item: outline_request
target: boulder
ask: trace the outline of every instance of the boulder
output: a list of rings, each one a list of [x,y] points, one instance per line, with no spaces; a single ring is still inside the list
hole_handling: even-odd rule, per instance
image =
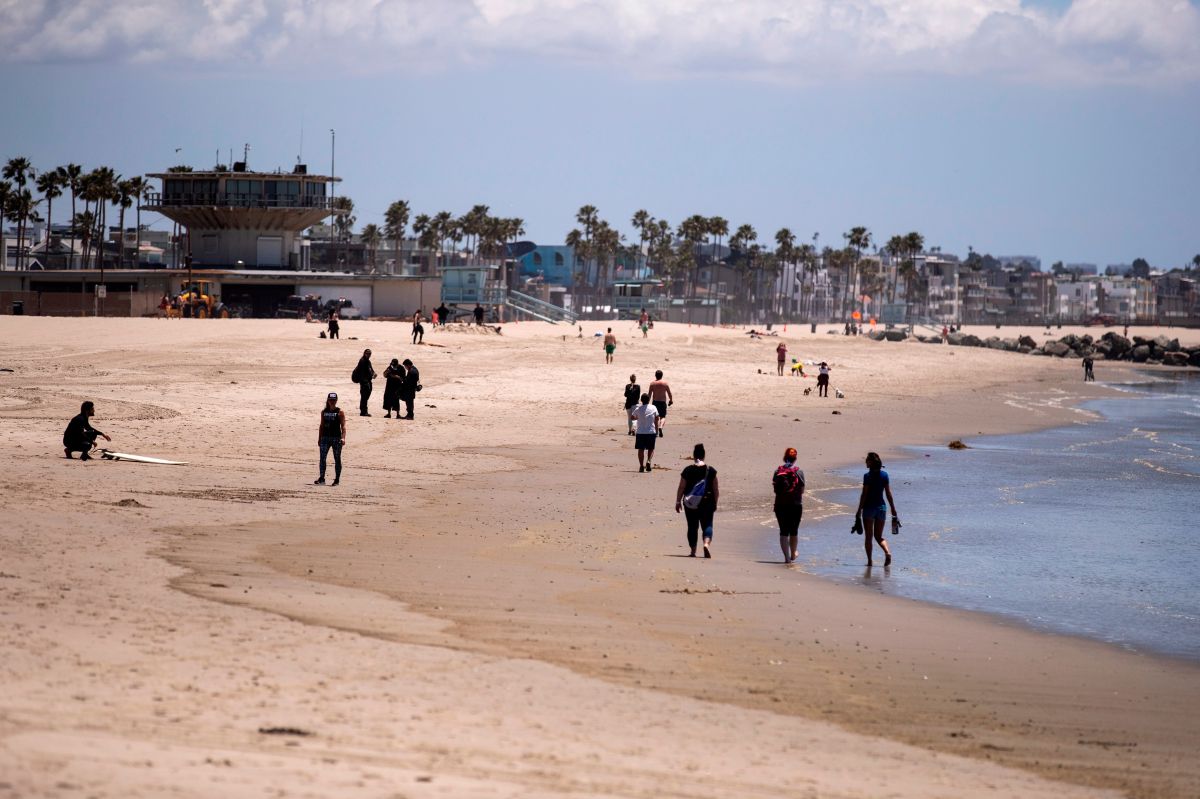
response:
[[[993,336],[983,340],[983,346],[990,349],[1004,349],[1003,340],[998,337]]]
[[[1020,345],[1017,351],[1022,354],[1028,354],[1035,351],[1035,348],[1024,345]]]
[[[872,340],[879,341],[884,339],[884,330],[873,330],[867,333],[867,337]]]
[[[1089,346],[1093,344],[1095,340],[1090,334],[1086,334],[1078,338],[1081,345],[1087,345]]]
[[[908,336],[907,332],[903,330],[889,330],[884,332],[885,339],[890,342],[901,342],[906,340]]]
[[[1018,339],[1008,338],[1002,341],[1004,351],[1015,352],[1019,350],[1020,345]]]
[[[919,338],[923,343],[934,344],[942,344],[943,342],[941,336],[924,336]]]
[[[1165,335],[1159,335],[1150,342],[1154,351],[1163,352],[1169,351],[1172,343]],[[1175,342],[1176,348],[1178,347],[1177,339]]]
[[[1132,344],[1134,347],[1142,345],[1149,345],[1151,342],[1151,340],[1144,337],[1136,335],[1132,337]]]
[[[1140,363],[1144,363],[1150,358],[1151,350],[1149,344],[1143,343],[1135,346],[1131,353],[1131,357],[1134,362]]]
[[[1170,340],[1165,348],[1167,352],[1178,352],[1182,350],[1179,340],[1176,338]]]
[[[1176,351],[1169,351],[1164,354],[1163,359],[1163,363],[1168,366],[1184,367],[1188,365],[1189,359],[1188,353]]]
[[[1101,340],[1096,342],[1093,348],[1095,353],[1103,357],[1108,357],[1111,350],[1111,342],[1105,340]]]
[[[1059,342],[1068,346],[1069,348],[1074,349],[1078,346],[1080,342],[1079,337],[1073,334],[1069,334],[1059,339]]]
[[[1068,345],[1062,341],[1048,342],[1042,347],[1044,354],[1060,357],[1064,357],[1072,351]]]
[[[1127,338],[1113,332],[1104,334],[1102,340],[1108,342],[1110,349],[1108,350],[1110,359],[1118,359],[1133,349],[1133,343]]]
[[[977,347],[982,346],[982,340],[978,337],[972,334],[952,334],[950,342],[952,344],[957,344],[958,346]],[[954,342],[954,335],[957,335],[958,341]]]
[[[1192,350],[1189,356],[1189,365],[1196,367],[1200,367],[1200,349],[1195,349],[1197,350]]]
[[[1038,344],[1033,338],[1027,335],[1023,335],[1018,340],[1019,345],[1033,349],[1037,348]]]

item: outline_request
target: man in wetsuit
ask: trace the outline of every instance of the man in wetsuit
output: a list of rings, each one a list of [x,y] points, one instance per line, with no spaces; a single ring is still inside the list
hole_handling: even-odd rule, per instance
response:
[[[329,393],[324,407],[321,413],[318,442],[320,454],[319,469],[319,476],[314,485],[324,485],[328,452],[331,448],[334,454],[335,474],[332,486],[339,485],[342,468],[341,454],[346,436],[346,422],[344,413],[337,405],[337,393]]]
[[[481,305],[477,304],[473,311],[474,320],[476,325],[482,325],[484,317],[484,310]]]
[[[370,416],[368,409],[368,401],[373,389],[372,382],[376,375],[370,360],[372,352],[367,348],[352,374],[352,379],[360,385],[360,416]]]
[[[80,460],[86,461],[91,459],[89,453],[95,444],[95,440],[99,435],[107,441],[112,441],[109,436],[93,428],[88,420],[95,413],[93,401],[84,401],[81,406],[81,412],[71,419],[63,434],[63,442],[66,458],[73,459],[72,452],[77,451],[81,452]]]
[[[438,325],[445,326],[450,313],[450,311],[444,302],[436,309],[438,321]]]

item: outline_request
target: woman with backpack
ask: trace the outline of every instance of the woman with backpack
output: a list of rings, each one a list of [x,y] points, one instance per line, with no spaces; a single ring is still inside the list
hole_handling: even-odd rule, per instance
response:
[[[779,525],[780,545],[787,565],[795,561],[798,553],[798,529],[803,513],[803,496],[805,489],[805,479],[803,471],[796,467],[797,453],[796,448],[787,448],[783,457],[783,462],[775,471],[772,479],[774,494],[774,512]]]
[[[691,557],[695,557],[699,534],[702,533],[704,558],[711,558],[711,545],[713,534],[713,519],[719,499],[719,491],[716,470],[704,463],[705,449],[703,444],[696,444],[693,451],[694,463],[683,469],[678,487],[675,508],[676,512],[684,511],[687,522],[687,534]]]
[[[863,478],[863,486],[857,511],[854,530],[865,531],[864,542],[867,559],[867,566],[872,566],[872,540],[878,543],[885,553],[885,566],[890,565],[892,561],[892,556],[889,548],[883,537],[887,513],[890,505],[893,522],[893,534],[897,534],[901,526],[890,487],[889,475],[884,469],[880,456],[874,452],[868,452],[865,461],[868,471]]]

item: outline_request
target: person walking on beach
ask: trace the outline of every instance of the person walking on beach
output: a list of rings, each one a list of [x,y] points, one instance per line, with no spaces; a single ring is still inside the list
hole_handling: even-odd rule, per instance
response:
[[[803,471],[796,466],[797,452],[795,448],[786,448],[783,458],[783,462],[775,471],[772,479],[774,495],[774,512],[779,525],[780,544],[786,564],[794,562],[798,553],[798,527],[802,519],[803,511],[803,497],[805,489],[805,479]]]
[[[422,322],[422,315],[420,309],[413,313],[412,328],[412,342],[414,345],[423,343],[423,338],[424,328]]]
[[[673,395],[669,386],[663,379],[663,371],[658,369],[655,373],[655,380],[648,387],[649,396],[657,411],[657,437],[663,437],[663,429],[669,406],[673,405]]]
[[[777,346],[776,350],[777,360],[777,372],[778,376],[783,376],[788,352],[786,344],[782,340]]]
[[[438,320],[437,324],[441,326],[445,326],[450,313],[450,311],[443,301],[442,303],[436,310],[438,316]]]
[[[865,461],[868,470],[863,476],[863,486],[856,516],[856,529],[864,530],[864,543],[867,559],[867,567],[872,565],[873,541],[878,543],[885,554],[885,566],[890,565],[892,560],[890,549],[883,537],[887,513],[890,506],[893,522],[893,534],[899,529],[900,524],[892,493],[888,474],[884,469],[880,456],[874,452],[868,452]]]
[[[627,385],[624,390],[624,406],[627,417],[628,435],[634,435],[634,409],[638,404],[641,393],[640,387],[637,383],[635,374],[631,374]]]
[[[352,373],[352,380],[360,385],[360,416],[369,417],[368,401],[373,389],[373,380],[377,376],[372,366],[370,359],[372,353],[371,349],[366,349]]]
[[[484,317],[484,310],[478,302],[473,311],[474,320],[477,326],[482,326]]]
[[[1082,363],[1084,371],[1084,382],[1094,382],[1094,358],[1090,355],[1088,355],[1083,358]]]
[[[817,382],[818,392],[818,396],[828,397],[828,392],[830,369],[827,363],[823,361],[819,364],[819,370]]]
[[[649,322],[649,316],[645,308],[642,308],[639,319],[639,326],[643,334],[643,338],[648,338]]]
[[[334,456],[335,474],[332,486],[339,485],[342,468],[341,452],[346,438],[346,422],[344,412],[337,406],[338,394],[330,392],[327,396],[325,406],[321,412],[318,442],[320,455],[319,466],[319,477],[314,481],[314,485],[324,485],[328,453],[332,448]]]
[[[613,363],[613,357],[617,342],[616,337],[610,326],[603,340],[604,344],[605,358],[607,364]]]
[[[406,376],[406,371],[397,358],[393,358],[383,374],[385,381],[383,401],[383,408],[386,413],[385,418],[390,418],[393,410],[396,414],[395,418],[400,419],[399,405],[402,386]]]
[[[331,313],[328,322],[328,335],[329,339],[339,339],[339,335],[340,327],[338,313]]]
[[[656,429],[657,411],[654,405],[650,404],[650,394],[642,393],[640,397],[640,404],[633,409],[633,416],[636,421],[635,447],[637,451],[639,463],[639,472],[648,473],[652,471],[652,463],[657,435]]]
[[[713,535],[713,520],[719,498],[717,471],[705,463],[705,449],[703,443],[697,443],[693,451],[693,464],[683,468],[677,490],[675,512],[683,511],[687,522],[687,536],[690,549],[690,557],[695,557],[698,540],[701,534],[704,557],[711,558],[711,547]]]
[[[89,453],[94,448],[96,437],[102,437],[107,441],[112,441],[108,435],[92,427],[89,420],[95,413],[94,403],[90,401],[84,401],[81,406],[81,411],[69,421],[63,435],[63,443],[66,459],[73,459],[72,453],[78,450],[81,454],[80,460],[86,461],[91,459]]]
[[[411,420],[415,417],[413,412],[416,393],[421,389],[419,372],[410,359],[406,359],[402,362],[406,372],[399,394],[400,399],[404,400],[406,407],[406,415],[400,418]]]

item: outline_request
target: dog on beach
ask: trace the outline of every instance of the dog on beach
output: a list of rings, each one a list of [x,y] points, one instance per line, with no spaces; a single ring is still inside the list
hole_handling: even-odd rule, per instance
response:
[[[840,399],[845,399],[845,394],[839,388],[835,388],[835,398]]]
[[[803,395],[806,396],[810,395],[812,390],[812,387],[805,387],[803,391]]]

